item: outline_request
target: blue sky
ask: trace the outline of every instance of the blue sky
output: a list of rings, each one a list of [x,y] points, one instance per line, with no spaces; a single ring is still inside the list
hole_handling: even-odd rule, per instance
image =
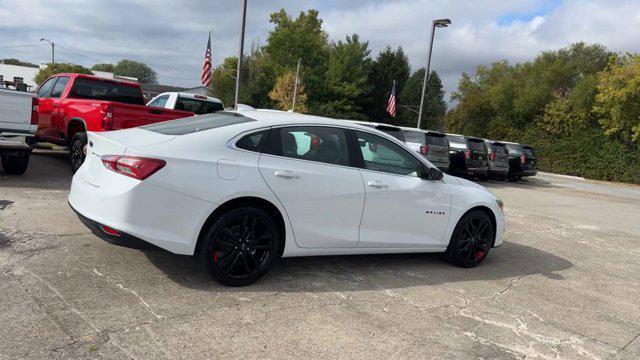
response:
[[[625,52],[640,52],[640,32],[629,30],[640,28],[640,7],[637,0],[514,0],[480,0],[474,1],[436,0],[249,0],[247,20],[247,46],[253,42],[264,44],[270,30],[269,14],[283,8],[294,15],[303,10],[318,8],[331,41],[336,41],[357,32],[363,40],[368,40],[374,56],[387,45],[394,47],[402,46],[409,57],[413,71],[425,65],[430,19],[446,17],[454,21],[450,27],[437,31],[431,68],[440,73],[448,93],[455,90],[461,72],[472,72],[476,66],[504,59],[514,62],[530,60],[543,50],[560,48],[575,42],[599,43],[614,51]],[[213,60],[216,64],[237,52],[241,1],[233,0],[0,0],[0,58],[15,57],[40,64],[49,61],[50,51],[47,45],[38,41],[42,36],[58,43],[57,60],[89,66],[97,62],[117,62],[121,57],[146,62],[156,70],[162,83],[197,87],[208,29],[215,28]]]

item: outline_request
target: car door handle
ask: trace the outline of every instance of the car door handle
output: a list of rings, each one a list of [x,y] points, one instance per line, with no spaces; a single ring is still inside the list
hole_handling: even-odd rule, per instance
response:
[[[149,113],[154,114],[163,114],[163,111],[158,109],[151,109],[150,108]]]
[[[57,103],[53,103],[52,105],[55,109],[56,107],[57,109],[58,105]]]
[[[289,170],[284,170],[280,171],[275,171],[275,176],[286,178],[299,178],[300,176],[294,172]]]
[[[366,184],[371,187],[383,189],[388,188],[388,185],[380,181],[370,181]]]

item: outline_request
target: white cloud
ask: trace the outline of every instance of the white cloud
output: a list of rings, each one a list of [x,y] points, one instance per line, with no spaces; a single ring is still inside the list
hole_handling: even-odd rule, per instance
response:
[[[578,41],[601,44],[616,52],[640,52],[640,33],[634,30],[640,25],[640,8],[637,1],[629,0],[610,1],[546,0],[503,1],[499,0],[472,1],[388,0],[363,1],[351,0],[284,0],[264,1],[250,0],[247,21],[247,45],[257,39],[264,43],[270,29],[269,14],[283,7],[295,17],[300,10],[318,8],[331,39],[336,40],[354,32],[369,41],[374,54],[388,44],[393,47],[402,46],[410,58],[413,70],[425,65],[431,18],[449,17],[454,22],[449,28],[437,30],[431,68],[442,74],[447,92],[455,90],[460,73],[473,71],[474,66],[504,59],[514,62],[530,60],[542,50],[556,49]],[[62,61],[71,61],[90,66],[97,61],[112,62],[124,57],[146,62],[158,72],[163,83],[197,86],[207,31],[214,27],[214,63],[237,52],[241,1],[232,0],[207,1],[203,0],[144,0],[140,1],[112,0],[83,1],[79,0],[0,0],[0,57],[18,57],[30,62],[45,62],[49,60],[49,49],[45,46],[26,48],[1,48],[9,45],[38,44],[41,37],[51,38],[60,45],[84,55],[80,56],[61,49],[56,56]]]

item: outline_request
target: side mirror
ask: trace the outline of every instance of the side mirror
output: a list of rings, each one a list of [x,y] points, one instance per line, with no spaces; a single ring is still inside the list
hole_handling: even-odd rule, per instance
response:
[[[422,178],[428,180],[434,181],[438,181],[443,179],[443,172],[435,167],[431,168],[430,168],[425,165],[423,165],[423,172],[422,170],[423,175]]]

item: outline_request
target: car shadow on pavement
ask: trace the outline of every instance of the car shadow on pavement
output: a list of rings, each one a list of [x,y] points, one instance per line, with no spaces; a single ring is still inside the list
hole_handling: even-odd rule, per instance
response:
[[[533,177],[535,178],[526,178],[519,181],[515,182],[496,180],[484,180],[474,179],[473,181],[480,185],[484,186],[488,188],[559,188],[560,186],[546,180]]]
[[[565,279],[561,272],[574,266],[570,261],[540,249],[512,242],[506,242],[499,248],[493,249],[482,265],[471,269],[458,268],[445,261],[441,254],[399,254],[284,258],[276,262],[265,277],[253,285],[241,288],[232,288],[221,285],[211,279],[196,257],[178,256],[162,250],[148,247],[142,250],[146,257],[171,280],[184,287],[201,290],[216,291],[253,292],[257,291],[274,292],[296,292],[359,291],[395,289],[417,286],[430,286],[449,283],[506,279],[534,274],[539,274],[555,280]]]
[[[27,170],[23,175],[7,175],[0,165],[0,187],[25,188],[65,190],[70,188],[72,173],[69,163],[69,156],[67,152],[63,151],[45,151],[37,150],[32,153]]]

